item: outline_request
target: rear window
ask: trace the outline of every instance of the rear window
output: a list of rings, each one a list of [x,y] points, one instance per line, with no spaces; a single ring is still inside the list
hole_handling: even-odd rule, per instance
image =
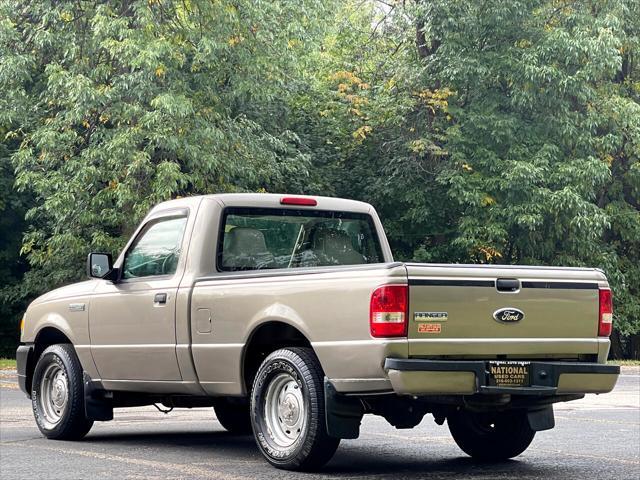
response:
[[[220,271],[238,271],[348,265],[383,263],[383,258],[373,221],[369,215],[356,213],[288,209],[240,208],[229,208],[224,211],[221,236],[219,241],[217,264]]]

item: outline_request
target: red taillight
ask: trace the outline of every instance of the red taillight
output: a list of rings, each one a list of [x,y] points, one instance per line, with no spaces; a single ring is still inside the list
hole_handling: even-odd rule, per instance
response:
[[[315,199],[306,197],[282,197],[279,204],[288,205],[312,206],[317,206],[317,202]]]
[[[610,289],[599,289],[599,319],[598,336],[608,337],[612,334],[613,316],[612,293]]]
[[[408,299],[408,286],[404,285],[386,285],[377,288],[372,294],[370,304],[370,332],[373,337],[401,337],[407,335]]]

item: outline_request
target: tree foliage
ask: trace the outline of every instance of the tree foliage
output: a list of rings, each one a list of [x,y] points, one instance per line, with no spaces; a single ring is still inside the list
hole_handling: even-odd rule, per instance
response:
[[[16,240],[31,268],[12,298],[27,297],[82,276],[82,259],[89,250],[116,251],[151,204],[176,196],[227,191],[285,191],[336,195],[367,200],[379,209],[397,258],[425,261],[595,266],[606,270],[616,298],[616,355],[640,353],[640,71],[639,60],[640,4],[632,0],[550,0],[464,1],[460,0],[358,1],[141,0],[60,2],[33,0],[19,4],[0,0],[0,126],[4,184],[13,182],[20,193],[9,194],[11,233],[1,245],[17,266]],[[26,223],[18,221],[27,208]]]
[[[302,188],[295,180],[306,176],[308,159],[298,150],[296,134],[282,126],[276,112],[291,72],[295,69],[293,45],[300,49],[314,40],[314,28],[325,9],[321,2],[273,4],[268,2],[109,2],[85,1],[74,3],[37,1],[22,4],[16,12],[13,2],[4,2],[2,82],[9,87],[2,106],[2,122],[13,126],[7,137],[19,139],[20,147],[13,153],[18,189],[34,191],[37,203],[27,214],[32,227],[26,233],[22,249],[37,272],[37,281],[50,286],[77,277],[79,261],[89,249],[114,250],[153,203],[191,193],[265,188],[278,190]]]
[[[640,314],[639,249],[639,119],[640,69],[638,65],[638,32],[640,13],[637,1],[545,1],[471,2],[435,0],[395,3],[381,9],[373,8],[354,17],[349,5],[336,16],[350,26],[337,26],[330,43],[338,52],[325,62],[325,87],[319,107],[307,101],[304,120],[316,124],[309,130],[323,133],[316,141],[330,144],[329,155],[314,156],[314,166],[333,179],[336,194],[370,200],[382,213],[397,257],[425,261],[533,264],[600,267],[605,270],[615,291],[617,332],[632,337],[626,353],[639,354]],[[311,150],[324,154],[328,147],[316,143]],[[343,44],[363,47],[344,51]],[[618,341],[614,354],[624,354]],[[313,108],[318,110],[319,118],[313,119]]]

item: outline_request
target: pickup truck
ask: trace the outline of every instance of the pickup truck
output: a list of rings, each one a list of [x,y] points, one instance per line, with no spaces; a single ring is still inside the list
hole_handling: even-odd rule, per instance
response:
[[[613,316],[611,292],[605,275],[598,269],[521,266],[399,263],[394,261],[383,227],[371,204],[337,198],[267,194],[220,194],[177,199],[158,204],[144,219],[114,263],[108,253],[89,253],[87,265],[88,280],[48,292],[29,305],[22,322],[17,361],[20,388],[31,398],[35,419],[42,434],[50,439],[79,439],[88,433],[94,422],[112,420],[114,408],[153,405],[159,409],[213,407],[219,423],[232,433],[253,434],[260,452],[275,467],[293,470],[318,469],[334,455],[341,438],[358,438],[363,414],[380,415],[397,428],[413,428],[429,413],[440,426],[446,421],[455,442],[468,456],[487,461],[516,457],[529,446],[536,432],[554,427],[553,404],[613,390],[620,368],[606,364]]]

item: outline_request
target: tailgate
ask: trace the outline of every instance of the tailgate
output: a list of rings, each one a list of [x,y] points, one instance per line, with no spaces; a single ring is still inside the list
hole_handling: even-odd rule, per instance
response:
[[[602,272],[594,269],[508,266],[407,264],[409,283],[409,356],[430,357],[446,356],[484,358],[538,358],[542,357],[573,358],[587,354],[602,354],[602,349],[609,346],[608,339],[599,339],[597,335],[599,301],[598,288],[609,287]]]

